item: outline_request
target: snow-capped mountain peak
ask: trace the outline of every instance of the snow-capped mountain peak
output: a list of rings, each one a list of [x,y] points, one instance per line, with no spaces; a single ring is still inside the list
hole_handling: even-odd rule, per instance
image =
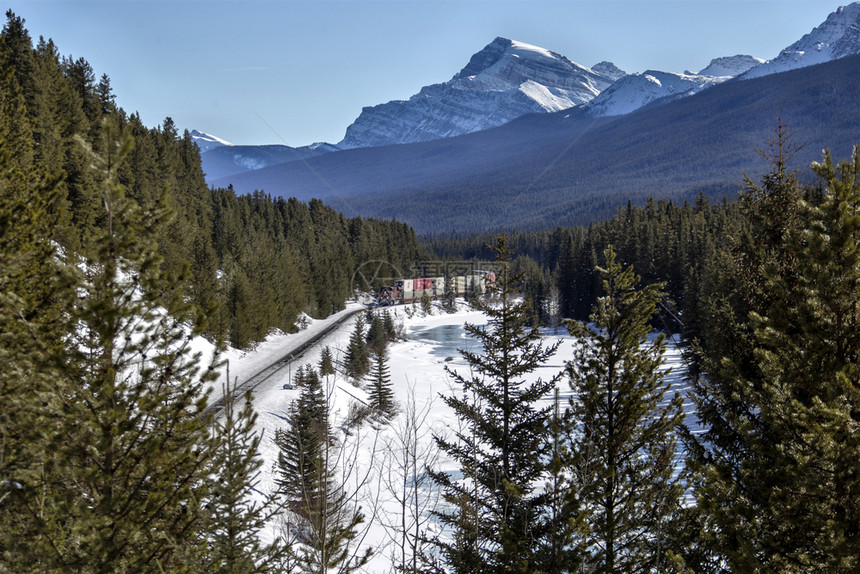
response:
[[[592,71],[612,79],[614,81],[623,77],[628,74],[611,62],[606,61],[602,61],[591,67]]]
[[[501,37],[497,37],[483,49],[474,55],[466,66],[451,79],[454,81],[469,78],[499,78],[504,76],[504,71],[515,71],[515,76],[506,79],[508,83],[518,85],[524,80],[522,68],[529,68],[535,66],[553,66],[560,62],[574,68],[587,69],[572,62],[563,56],[545,49],[525,43]]]
[[[584,106],[590,116],[615,116],[627,114],[659,99],[670,98],[675,99],[692,95],[728,79],[727,77],[716,77],[693,74],[681,74],[650,70],[641,73],[625,75]]]
[[[226,146],[233,146],[233,144],[216,136],[203,132],[199,131],[195,129],[190,132],[191,137],[197,144],[201,152],[205,152],[217,147]]]
[[[722,57],[713,59],[708,66],[698,72],[698,75],[720,77],[734,77],[744,73],[755,67],[767,62],[765,60],[748,55],[734,55],[736,56]]]
[[[826,20],[796,42],[786,48],[774,59],[754,68],[745,74],[742,78],[754,78],[822,63],[853,55],[860,54],[860,1],[840,7],[828,16]]]
[[[613,75],[607,75],[578,64],[555,52],[518,41],[498,37],[471,57],[467,65],[447,82],[424,87],[407,101],[394,101],[364,109],[355,122],[348,127],[345,138],[338,144],[341,148],[364,147],[424,141],[469,133],[501,125],[525,114],[559,111],[590,101],[617,78]]]

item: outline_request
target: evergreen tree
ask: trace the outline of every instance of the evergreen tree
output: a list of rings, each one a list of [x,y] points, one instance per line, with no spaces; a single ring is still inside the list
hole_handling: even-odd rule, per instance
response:
[[[795,173],[787,170],[787,165],[795,149],[784,126],[780,123],[769,153],[764,155],[771,162],[771,170],[756,183],[748,178],[739,200],[740,212],[746,224],[724,258],[731,271],[730,289],[726,292],[717,292],[706,307],[707,325],[698,341],[700,363],[705,376],[694,379],[691,385],[699,419],[705,431],[699,435],[685,434],[689,469],[693,472],[694,488],[713,552],[727,561],[729,568],[753,571],[765,564],[778,549],[764,546],[765,532],[777,527],[770,524],[772,486],[781,479],[771,473],[784,437],[762,411],[763,389],[766,384],[765,365],[756,355],[758,344],[751,316],[768,316],[775,309],[796,304],[786,299],[776,285],[797,285],[798,279],[797,254],[801,251],[803,220],[800,208],[803,192]]]
[[[390,312],[387,309],[383,311],[383,326],[386,339],[389,342],[394,342],[397,338],[397,329],[393,318]]]
[[[368,407],[383,420],[389,419],[395,414],[396,410],[387,359],[387,352],[384,348],[373,353],[373,367],[371,372],[368,393],[369,402]]]
[[[568,411],[562,412],[558,387],[555,391],[553,414],[548,428],[550,449],[544,486],[543,523],[543,537],[539,540],[536,552],[540,571],[546,574],[559,574],[578,571],[581,567],[586,554],[585,535],[587,531],[586,512],[582,510],[578,494],[576,483],[571,480],[572,473],[568,471],[571,460],[570,450],[566,437],[570,430]]]
[[[109,76],[103,73],[96,88],[100,109],[101,115],[105,115],[115,113],[118,111],[115,101],[116,97],[112,90]]]
[[[315,377],[307,378],[301,370],[296,376],[302,375],[301,393],[299,398],[290,405],[289,414],[290,423],[288,429],[277,429],[275,437],[275,441],[279,448],[277,464],[279,475],[277,482],[279,490],[286,501],[287,508],[296,513],[302,514],[303,510],[316,504],[318,463],[324,450],[324,445],[329,442],[328,412],[321,381]]]
[[[575,395],[571,405],[574,428],[571,466],[579,498],[588,515],[589,528],[586,567],[591,571],[604,573],[664,571],[667,560],[655,551],[650,540],[679,505],[683,487],[674,476],[675,447],[674,430],[683,420],[679,394],[664,403],[664,395],[668,387],[662,367],[665,344],[663,334],[648,342],[649,324],[661,296],[659,284],[635,289],[639,279],[630,267],[624,269],[617,263],[614,249],[605,250],[606,268],[597,270],[602,274],[605,295],[598,300],[591,317],[595,330],[580,322],[569,322],[569,331],[581,341],[566,369]]]
[[[305,366],[299,365],[296,370],[295,374],[293,376],[292,383],[295,388],[302,388],[305,384],[307,380],[307,376],[305,370]]]
[[[48,517],[46,512],[35,515],[28,509],[39,507],[46,470],[52,458],[50,442],[65,398],[56,391],[65,352],[65,336],[73,327],[66,309],[73,308],[77,276],[73,266],[63,264],[51,239],[56,221],[49,213],[51,202],[59,196],[58,177],[49,178],[32,163],[30,124],[24,112],[24,101],[11,70],[0,62],[0,222],[0,364],[0,438],[0,571],[36,572],[48,569],[38,532]]]
[[[428,290],[424,290],[420,299],[422,312],[426,316],[432,314],[432,301]]]
[[[388,339],[383,320],[380,315],[374,313],[370,315],[370,320],[368,330],[366,337],[368,351],[374,354],[378,354],[386,350]]]
[[[445,472],[434,472],[432,476],[444,490],[444,498],[454,508],[450,511],[437,513],[439,520],[453,531],[453,539],[438,542],[450,569],[457,572],[531,572],[537,569],[536,547],[541,535],[542,496],[535,492],[536,481],[544,476],[547,445],[545,437],[551,409],[537,404],[554,386],[557,380],[527,382],[525,377],[552,356],[557,346],[544,347],[531,321],[531,313],[526,304],[515,298],[515,288],[518,278],[510,273],[510,251],[503,235],[495,246],[499,268],[497,283],[498,306],[477,302],[489,319],[486,328],[467,324],[466,330],[482,344],[483,354],[460,351],[470,366],[471,377],[449,369],[450,376],[463,389],[463,396],[444,396],[443,401],[454,410],[461,425],[453,440],[436,437],[440,449],[457,461],[466,480],[455,481]]]
[[[456,294],[455,290],[454,279],[450,274],[446,267],[444,280],[443,307],[450,313],[456,312]]]
[[[10,9],[5,12],[7,20],[2,31],[2,41],[4,74],[11,73],[13,78],[4,78],[4,82],[11,79],[20,91],[19,93],[23,100],[22,104],[28,115],[26,117],[32,121],[36,107],[34,103],[37,96],[35,64],[32,46],[32,39],[25,25],[25,20],[17,15]]]
[[[200,366],[200,359],[190,355],[189,343],[200,332],[188,328],[187,320],[194,318],[194,309],[185,301],[177,279],[165,275],[160,269],[153,239],[155,225],[169,218],[163,204],[155,212],[141,213],[135,204],[127,200],[115,178],[117,165],[132,143],[120,134],[115,123],[107,122],[102,154],[92,156],[101,172],[106,223],[91,251],[96,257],[87,263],[76,303],[68,311],[76,327],[67,334],[66,361],[53,384],[63,406],[50,430],[50,461],[46,466],[39,498],[28,501],[24,512],[35,521],[35,530],[29,534],[46,570],[102,572],[156,572],[166,568],[178,573],[195,569],[184,560],[199,541],[201,518],[200,501],[205,498],[209,447],[208,420],[201,414],[206,402],[203,387],[214,375],[213,364]]]
[[[331,350],[328,345],[323,348],[321,354],[319,372],[322,377],[326,377],[335,374],[335,370]]]
[[[304,372],[301,379],[297,379],[298,387],[306,386],[323,388],[322,380],[319,373],[313,368],[311,364],[307,364],[305,367]]]
[[[364,329],[364,321],[362,317],[358,316],[355,323],[354,329],[349,341],[345,357],[345,368],[347,376],[351,379],[357,381],[361,380],[369,371],[370,365],[370,354],[365,340]]]
[[[359,508],[355,508],[336,479],[337,449],[328,425],[328,410],[321,382],[317,376],[309,377],[298,400],[291,405],[289,428],[277,430],[275,440],[279,450],[277,466],[279,474],[277,481],[280,495],[285,497],[287,508],[291,511],[288,527],[298,544],[289,550],[301,572],[324,574],[331,569],[345,573],[360,569],[370,558],[370,550],[361,555],[355,555],[351,546],[357,535],[357,527],[365,520]]]
[[[727,548],[726,555],[730,567],[783,572],[852,572],[860,568],[860,511],[857,504],[860,496],[856,454],[860,445],[854,430],[860,409],[860,376],[857,365],[860,354],[860,246],[860,156],[856,149],[851,159],[835,167],[829,153],[813,169],[826,186],[814,203],[798,201],[796,209],[803,222],[801,230],[789,231],[786,259],[794,263],[789,272],[774,265],[762,269],[762,286],[769,291],[765,308],[750,315],[758,378],[738,376],[733,381],[756,408],[757,433],[744,434],[745,456],[737,471],[741,484],[754,485],[761,496],[718,509],[719,498],[704,503],[716,515],[723,532],[735,534],[739,543]],[[725,486],[728,476],[709,473],[703,494]]]
[[[214,423],[213,437],[215,444],[210,462],[212,481],[207,503],[203,543],[202,570],[226,574],[250,574],[275,572],[285,551],[276,540],[273,544],[262,544],[260,534],[277,510],[275,496],[269,496],[261,504],[254,500],[262,461],[259,453],[260,435],[254,431],[257,416],[253,409],[251,391],[246,392],[241,410],[237,410],[233,387],[225,385],[222,415]]]
[[[255,308],[255,295],[243,270],[237,265],[230,265],[226,281],[226,299],[224,307],[229,328],[229,343],[234,347],[240,349],[247,348],[259,335],[259,329],[255,328],[260,324],[258,312],[260,308]]]

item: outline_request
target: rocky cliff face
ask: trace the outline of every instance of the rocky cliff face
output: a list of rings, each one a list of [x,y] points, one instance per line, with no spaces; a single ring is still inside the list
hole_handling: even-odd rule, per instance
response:
[[[356,121],[347,128],[346,137],[337,145],[342,148],[369,147],[400,143],[412,143],[465,134],[502,125],[525,114],[558,111],[588,102],[624,73],[610,63],[603,62],[597,70],[581,66],[556,53],[537,47],[503,38],[497,38],[472,57],[467,65],[448,82],[427,86],[407,101],[394,101],[364,109]]]
[[[614,82],[628,74],[610,62],[603,61],[591,67],[592,71],[611,79]]]

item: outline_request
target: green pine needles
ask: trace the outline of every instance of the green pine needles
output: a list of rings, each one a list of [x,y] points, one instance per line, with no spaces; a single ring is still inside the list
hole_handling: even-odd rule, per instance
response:
[[[453,439],[437,437],[439,448],[459,463],[462,480],[438,471],[431,474],[443,490],[448,509],[436,514],[452,535],[438,544],[441,559],[455,572],[632,572],[673,571],[679,562],[660,535],[678,509],[683,489],[675,472],[676,452],[675,429],[683,419],[679,394],[665,401],[667,371],[663,368],[664,336],[649,339],[650,324],[661,296],[660,284],[641,288],[631,268],[622,269],[611,248],[605,252],[606,268],[601,270],[605,295],[595,304],[591,327],[572,321],[568,328],[580,341],[566,369],[574,397],[562,412],[557,389],[562,373],[547,381],[529,376],[556,352],[557,344],[544,347],[527,304],[515,293],[521,278],[509,272],[510,252],[502,236],[496,246],[499,281],[494,303],[480,303],[489,323],[485,329],[467,325],[467,331],[481,342],[482,352],[460,352],[470,365],[470,377],[450,371],[462,394],[442,397],[459,418]],[[557,394],[554,403],[545,406],[553,391]]]
[[[662,367],[665,342],[663,333],[649,341],[650,322],[662,296],[660,284],[637,288],[639,279],[630,267],[623,269],[611,247],[604,252],[607,266],[598,269],[603,278],[603,296],[598,299],[592,315],[592,328],[580,322],[569,323],[569,330],[580,342],[566,370],[574,393],[570,407],[573,426],[570,465],[578,491],[576,496],[588,518],[585,565],[588,571],[605,573],[667,571],[667,559],[659,553],[661,524],[678,508],[683,488],[675,474],[676,443],[673,431],[683,421],[682,400],[677,392],[669,401],[663,401],[668,387]]]
[[[541,533],[541,496],[535,484],[543,475],[547,445],[544,437],[552,409],[537,404],[554,386],[559,377],[546,381],[527,382],[526,377],[555,353],[556,345],[544,347],[532,322],[528,305],[516,296],[515,287],[519,278],[510,273],[510,252],[503,235],[495,247],[498,268],[497,304],[477,303],[489,319],[486,327],[466,326],[467,332],[480,342],[483,352],[460,351],[470,366],[469,377],[454,369],[448,372],[463,394],[443,396],[443,400],[456,414],[460,424],[453,439],[436,437],[439,448],[459,463],[465,479],[456,481],[446,473],[437,472],[432,475],[444,490],[444,498],[453,510],[438,513],[439,520],[454,531],[452,540],[440,543],[440,549],[449,566],[458,572],[532,572],[538,570],[536,551]]]
[[[364,521],[364,514],[339,481],[338,468],[343,452],[331,432],[328,420],[329,406],[323,380],[309,367],[305,374],[299,398],[292,403],[289,414],[290,420],[288,427],[276,431],[275,439],[279,452],[276,468],[278,472],[277,486],[288,512],[284,519],[284,535],[289,543],[290,568],[285,570],[320,574],[333,571],[344,573],[357,571],[370,560],[371,549],[359,554],[354,547],[359,527]]]

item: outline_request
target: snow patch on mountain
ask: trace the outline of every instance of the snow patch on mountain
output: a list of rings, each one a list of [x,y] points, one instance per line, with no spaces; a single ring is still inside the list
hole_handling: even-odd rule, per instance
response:
[[[543,113],[563,110],[589,101],[614,81],[615,67],[609,64],[603,68],[612,70],[612,74],[606,75],[575,63],[560,54],[532,45],[503,38],[497,38],[470,58],[469,63],[448,82],[426,86],[408,100],[394,101],[363,109],[359,117],[347,129],[345,138],[337,145],[342,148],[368,147],[401,143],[411,143],[455,136],[499,126],[527,113]]]
[[[846,6],[841,6],[820,25],[781,52],[776,58],[752,69],[741,77],[745,79],[754,78],[818,64],[853,55],[860,54],[860,2],[855,2]]]
[[[718,77],[690,74],[681,74],[651,70],[641,73],[626,75],[614,83],[585,106],[586,114],[596,117],[625,115],[657,100],[671,97],[675,99],[692,95],[728,79],[727,77]]]
[[[532,80],[528,80],[520,85],[518,89],[528,98],[534,101],[547,112],[551,112],[563,110],[577,105],[565,91],[561,90],[553,90]]]
[[[736,56],[722,57],[713,59],[708,66],[698,72],[698,75],[704,76],[725,77],[734,77],[742,74],[757,66],[766,62],[766,60],[748,55],[734,55]]]
[[[228,146],[233,146],[233,144],[216,136],[203,132],[199,131],[195,129],[190,132],[191,137],[197,144],[201,152],[205,152],[217,147]]]
[[[261,169],[269,165],[266,161],[260,158],[245,155],[237,153],[232,155],[232,159],[234,164],[243,168],[246,170],[250,170]]]
[[[325,142],[315,142],[309,145],[297,149],[305,149],[309,151],[313,151],[324,152],[326,153],[341,150],[336,145]]]

